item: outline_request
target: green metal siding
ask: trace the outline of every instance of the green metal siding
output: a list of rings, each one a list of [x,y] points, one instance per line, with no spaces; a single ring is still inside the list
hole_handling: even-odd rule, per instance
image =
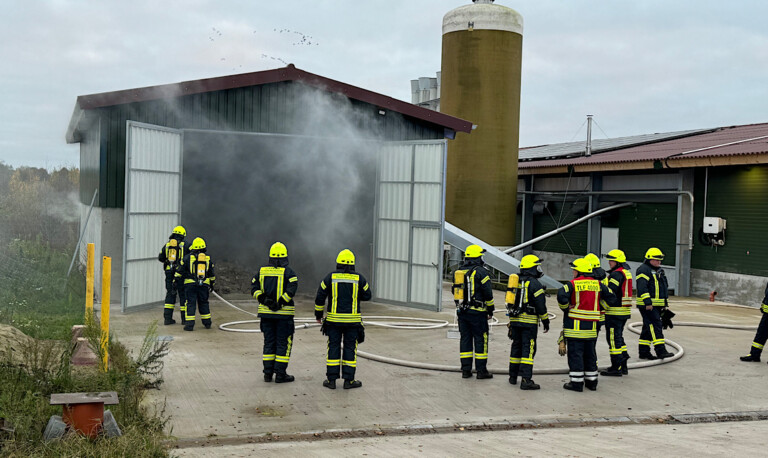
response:
[[[649,247],[658,247],[665,255],[664,265],[675,265],[676,251],[677,204],[653,203],[655,204],[640,204],[619,209],[618,225],[619,231],[619,248],[623,250],[629,260],[642,261],[646,252]]]
[[[726,218],[725,245],[717,248],[705,245],[698,239],[703,226],[704,206],[705,169],[696,170],[695,185],[694,247],[691,262],[692,268],[761,276],[768,276],[768,245],[765,238],[768,225],[768,166],[762,165],[749,166],[719,167],[709,169],[706,216]]]
[[[586,253],[587,247],[587,223],[582,223],[557,235],[541,241],[534,244],[534,251],[545,251],[568,254],[581,254]],[[572,202],[550,202],[551,214],[548,211],[541,215],[533,215],[533,234],[534,238],[574,221],[578,218],[571,213]]]
[[[224,130],[230,131],[293,134],[307,134],[303,126],[292,123],[295,114],[302,114],[307,108],[300,105],[301,95],[307,91],[307,86],[292,82],[281,82],[256,86],[197,94],[166,100],[157,100],[120,105],[95,110],[101,120],[101,148],[99,166],[99,191],[98,206],[122,208],[124,204],[126,123],[129,120],[173,128]],[[377,138],[389,141],[439,139],[444,137],[444,128],[404,117],[397,113],[388,112],[385,116],[379,116],[377,107],[360,101],[350,100],[336,94],[344,103],[351,106],[358,127],[365,127],[371,138]],[[332,136],[337,134],[332,128],[320,122],[315,135]],[[85,198],[86,190],[81,188],[81,200]],[[341,119],[337,115],[330,119]]]

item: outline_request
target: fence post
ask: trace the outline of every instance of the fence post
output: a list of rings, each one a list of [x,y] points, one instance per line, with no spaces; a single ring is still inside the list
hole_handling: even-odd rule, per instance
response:
[[[102,294],[101,317],[101,343],[102,365],[102,370],[106,372],[108,368],[108,358],[109,324],[110,302],[111,267],[111,258],[106,256],[103,257],[102,272]]]
[[[93,322],[94,315],[93,314],[93,303],[94,281],[94,267],[95,255],[94,251],[95,249],[93,243],[88,243],[87,246],[86,280],[85,318],[85,324],[88,325]]]

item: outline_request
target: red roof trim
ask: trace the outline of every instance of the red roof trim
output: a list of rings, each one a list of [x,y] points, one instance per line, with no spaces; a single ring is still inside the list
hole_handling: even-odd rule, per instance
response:
[[[286,81],[296,81],[333,92],[408,116],[461,132],[470,133],[472,129],[472,123],[468,121],[421,107],[387,96],[301,70],[290,63],[287,67],[264,71],[147,87],[80,96],[76,99],[78,106],[84,110],[129,103],[183,96],[188,95]]]

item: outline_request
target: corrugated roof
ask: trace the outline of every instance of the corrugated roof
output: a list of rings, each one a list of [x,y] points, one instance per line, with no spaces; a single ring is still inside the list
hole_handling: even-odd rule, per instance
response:
[[[592,139],[592,153],[597,154],[603,152],[645,144],[653,143],[670,139],[683,137],[699,133],[712,131],[714,129],[699,129],[695,130],[690,130],[674,132],[649,134],[621,137],[606,139]],[[536,160],[577,156],[583,156],[586,149],[586,140],[582,141],[572,142],[521,148],[519,152],[519,160]]]
[[[468,121],[424,108],[387,96],[301,70],[290,64],[286,67],[271,70],[147,87],[87,95],[78,96],[76,109],[85,110],[121,104],[177,97],[192,94],[230,89],[287,81],[295,81],[336,93],[405,115],[460,132],[471,133],[472,123]]]
[[[689,161],[693,159],[760,154],[768,154],[768,123],[763,123],[708,129],[671,139],[594,154],[589,157],[585,156],[544,160],[522,161],[518,164],[520,169],[528,169],[573,166],[596,166],[622,163],[663,161],[665,166],[678,161]]]

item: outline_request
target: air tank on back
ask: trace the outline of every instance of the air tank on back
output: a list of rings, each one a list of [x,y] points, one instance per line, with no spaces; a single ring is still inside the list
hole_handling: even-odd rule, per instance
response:
[[[441,85],[441,112],[471,121],[478,127],[469,135],[460,135],[448,144],[446,199],[446,221],[495,246],[511,246],[515,244],[515,230],[519,131],[523,19],[521,15],[511,8],[493,4],[493,0],[474,0],[473,4],[459,7],[447,13],[443,18]]]

